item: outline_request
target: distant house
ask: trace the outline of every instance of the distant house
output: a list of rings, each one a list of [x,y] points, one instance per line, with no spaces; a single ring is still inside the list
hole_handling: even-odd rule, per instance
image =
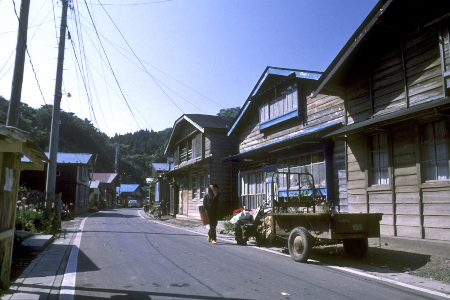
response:
[[[379,2],[336,57],[320,79],[313,95],[323,94],[334,95],[344,100],[345,126],[329,134],[334,140],[346,142],[342,152],[345,157],[347,185],[341,187],[340,192],[348,201],[348,211],[353,212],[383,212],[381,231],[384,235],[421,239],[450,240],[450,45],[450,1],[419,1],[385,0]]]
[[[120,186],[119,177],[117,173],[92,173],[91,178],[92,176],[92,183],[99,182],[97,187],[100,193],[99,198],[101,204],[99,208],[114,208],[116,203],[117,203],[116,198],[116,187]],[[92,184],[91,187],[92,189]]]
[[[173,169],[165,174],[170,180],[170,202],[175,214],[191,218],[200,218],[198,208],[202,203],[208,184],[215,183],[219,185],[221,197],[220,210],[223,215],[230,214],[237,205],[236,193],[232,190],[234,178],[230,166],[222,166],[221,159],[236,152],[237,144],[235,138],[227,138],[226,134],[233,122],[233,118],[228,117],[194,114],[185,114],[175,121],[171,135],[165,152],[169,156],[174,158]]]
[[[342,100],[335,96],[319,96],[313,99],[309,97],[321,75],[321,72],[272,67],[267,67],[244,104],[228,133],[229,137],[237,137],[239,144],[239,152],[225,159],[223,164],[234,164],[239,173],[238,180],[239,206],[254,210],[265,201],[270,202],[275,196],[278,201],[289,195],[289,197],[303,193],[312,193],[312,179],[296,173],[312,173],[316,191],[322,195],[331,206],[339,204],[338,193],[338,171],[345,168],[343,153],[344,145],[343,141],[334,141],[330,138],[325,138],[325,135],[342,126],[344,113]],[[277,182],[277,186],[274,191],[270,183]]]
[[[154,199],[149,199],[152,201],[158,201],[158,202],[162,201],[166,202],[166,208],[170,209],[173,208],[173,205],[170,205],[170,193],[169,180],[166,175],[173,167],[173,163],[151,163],[151,185],[154,190]],[[170,213],[174,214],[174,210]]]
[[[121,205],[126,207],[128,203],[128,200],[133,199],[139,200],[142,204],[144,199],[145,195],[143,190],[140,184],[121,184],[120,186],[116,187],[116,191],[119,198],[119,201],[121,201]]]
[[[89,175],[92,169],[92,154],[84,153],[68,153],[58,152],[57,157],[57,168],[55,193],[57,194],[62,193],[62,202],[75,214],[80,214],[88,211],[89,201],[90,177]],[[20,182],[21,185],[33,190],[45,191],[46,183],[46,167],[44,171],[30,170],[26,170],[21,173]]]

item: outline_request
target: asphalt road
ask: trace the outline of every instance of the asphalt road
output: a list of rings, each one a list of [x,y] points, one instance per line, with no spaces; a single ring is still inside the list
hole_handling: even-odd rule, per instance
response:
[[[342,271],[311,261],[303,264],[293,262],[289,257],[254,247],[237,246],[233,239],[219,239],[216,245],[207,242],[206,236],[186,228],[180,228],[140,217],[138,209],[122,209],[118,210],[99,212],[86,219],[81,235],[76,272],[74,299],[251,299],[441,299],[437,296],[401,286]]]

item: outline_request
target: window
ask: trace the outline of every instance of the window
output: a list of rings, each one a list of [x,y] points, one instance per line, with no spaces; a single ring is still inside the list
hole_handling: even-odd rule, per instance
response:
[[[264,172],[253,172],[255,173],[241,174],[241,194],[242,206],[248,209],[256,209],[260,205],[261,205],[265,197],[264,182]]]
[[[389,184],[389,155],[387,139],[387,134],[382,133],[371,137],[371,148],[370,152],[371,162],[371,171],[370,175],[371,181],[371,185],[384,185]]]
[[[192,175],[192,182],[191,186],[192,194],[192,199],[198,199],[198,181],[197,175]]]
[[[441,180],[446,180],[450,179],[449,168],[448,134],[447,121],[441,120],[423,124],[422,129],[422,173],[424,181]]]
[[[204,198],[205,194],[206,194],[207,184],[207,175],[206,177],[205,173],[201,173],[203,174],[200,174],[200,198]]]
[[[291,86],[279,93],[278,93],[276,89],[273,96],[266,99],[259,108],[260,122],[261,124],[277,118],[288,114],[292,112],[296,112],[298,107],[298,92],[296,86]]]
[[[179,153],[179,163],[181,163],[189,161],[193,157],[192,140],[193,139],[188,139],[184,141],[179,145],[180,150]]]
[[[326,177],[324,155],[323,151],[315,152],[278,160],[278,172],[306,173],[310,173],[313,175],[315,188],[319,194],[326,195]],[[306,176],[299,176],[295,174],[279,174],[278,179],[278,185],[280,190],[287,189],[301,190],[308,189],[311,187],[310,177]]]

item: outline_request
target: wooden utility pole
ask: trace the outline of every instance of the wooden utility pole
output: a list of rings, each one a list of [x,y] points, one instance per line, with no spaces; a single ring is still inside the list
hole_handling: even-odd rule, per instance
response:
[[[16,52],[14,72],[13,77],[11,94],[6,124],[7,126],[18,127],[19,121],[19,113],[20,107],[23,78],[25,57],[27,46],[28,19],[30,4],[30,0],[22,0],[21,4],[19,22],[18,35],[17,39]]]
[[[58,144],[59,140],[60,106],[62,95],[62,88],[63,70],[64,60],[65,42],[67,23],[68,0],[62,0],[62,10],[60,34],[59,43],[58,56],[55,89],[53,110],[52,117],[51,132],[49,150],[49,162],[47,172],[46,190],[47,194],[46,209],[47,217],[51,212],[52,206],[55,200],[56,177],[57,165]]]

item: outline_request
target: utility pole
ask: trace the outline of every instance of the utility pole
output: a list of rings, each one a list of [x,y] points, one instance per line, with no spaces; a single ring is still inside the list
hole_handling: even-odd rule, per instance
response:
[[[23,82],[24,64],[27,45],[28,18],[30,5],[30,0],[22,0],[21,4],[19,22],[18,35],[17,39],[16,52],[14,72],[13,77],[11,94],[6,124],[7,126],[18,127],[19,121],[19,114],[21,98],[22,86]]]
[[[49,158],[50,160],[48,165],[46,187],[47,196],[46,207],[46,212],[47,216],[50,215],[55,196],[56,181],[57,159],[59,136],[60,114],[60,104],[62,96],[62,88],[63,70],[64,60],[65,42],[67,23],[68,0],[62,0],[62,10],[60,34],[59,43],[56,78],[54,100],[52,117],[51,132],[49,150]]]
[[[115,162],[114,166],[115,170],[115,173],[118,173],[119,169],[119,149],[117,141],[115,144],[116,149],[115,156]]]

